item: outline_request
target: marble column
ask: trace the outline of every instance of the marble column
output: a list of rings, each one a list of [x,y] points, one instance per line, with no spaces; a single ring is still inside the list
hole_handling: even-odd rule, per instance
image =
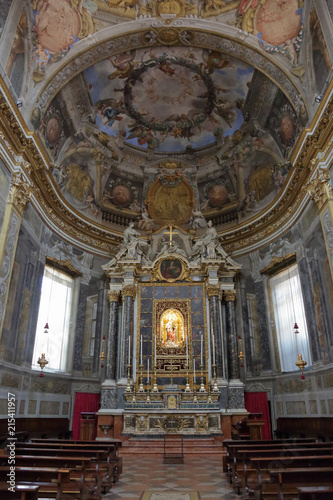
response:
[[[22,173],[13,174],[10,189],[8,201],[6,207],[0,238],[0,337],[2,332],[4,318],[7,304],[9,289],[18,237],[24,211],[30,198],[32,192],[30,187],[23,177]]]
[[[110,305],[109,316],[109,326],[107,342],[107,349],[106,372],[106,379],[111,380],[116,380],[117,359],[117,348],[118,326],[119,305],[120,297],[120,291],[109,290],[108,294],[109,298]]]
[[[78,305],[76,324],[75,336],[74,347],[74,354],[73,369],[76,371],[81,371],[82,369],[83,343],[84,339],[85,323],[86,316],[87,300],[89,293],[89,285],[82,283],[80,285]]]
[[[99,372],[100,366],[101,365],[100,354],[102,350],[106,350],[105,345],[101,348],[102,341],[102,337],[105,333],[103,331],[103,314],[104,298],[106,291],[104,286],[98,290],[97,301],[96,327],[95,335],[94,356],[93,363],[92,372],[95,373]]]
[[[233,379],[240,379],[240,372],[238,355],[237,334],[236,330],[235,313],[235,308],[236,290],[224,290],[223,295],[224,299],[226,303],[226,315],[227,331],[228,353],[228,371],[229,381]]]
[[[108,290],[108,295],[110,304],[109,315],[109,323],[107,340],[106,359],[106,370],[105,374],[106,378],[102,385],[101,392],[101,409],[113,409],[117,408],[117,388],[116,384],[117,368],[118,335],[118,318],[119,312],[120,290]]]
[[[223,379],[223,356],[222,341],[221,330],[219,320],[219,303],[220,287],[217,285],[208,285],[207,289],[207,293],[209,301],[210,315],[210,322],[211,326],[209,334],[211,342],[211,363],[213,366],[213,349],[215,349],[215,353],[216,375],[217,379]],[[213,334],[214,336],[214,341],[215,345],[213,347]]]
[[[228,410],[244,410],[244,386],[240,379],[240,363],[238,357],[238,345],[235,315],[235,310],[236,290],[223,290],[223,297],[226,304],[226,316],[227,338],[228,375],[229,379],[228,394],[227,406]]]
[[[258,326],[260,345],[260,351],[262,367],[262,370],[271,370],[271,362],[269,340],[269,331],[267,321],[266,302],[265,297],[264,284],[262,278],[260,281],[258,280],[254,283],[257,307],[258,317]]]
[[[309,195],[317,205],[325,240],[326,249],[330,266],[331,276],[333,280],[333,194],[332,187],[330,183],[330,173],[329,168],[319,168],[316,173],[312,181],[307,186]]]
[[[118,386],[117,397],[117,408],[124,408],[124,393],[127,380],[128,351],[129,347],[128,340],[130,336],[130,345],[133,346],[133,341],[134,337],[133,333],[134,323],[134,302],[136,295],[136,285],[127,285],[122,288],[123,306],[123,313],[122,330],[120,333],[120,355],[119,378],[117,385]],[[132,370],[133,368],[133,361],[131,358]],[[129,376],[132,377],[132,371]]]
[[[246,359],[246,371],[252,373],[253,371],[252,356],[250,338],[249,313],[248,308],[248,304],[246,292],[246,285],[243,281],[240,285],[241,297],[241,305],[243,324],[243,336],[245,345]]]

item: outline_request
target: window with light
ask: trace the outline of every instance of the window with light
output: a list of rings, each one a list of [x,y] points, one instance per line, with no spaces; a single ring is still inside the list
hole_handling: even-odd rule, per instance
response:
[[[47,370],[58,371],[66,371],[67,365],[67,355],[69,344],[69,338],[71,318],[74,284],[74,279],[64,272],[55,269],[47,265],[44,271],[36,334],[32,365],[33,368],[39,369],[37,362],[39,357],[44,353],[48,361]]]
[[[307,362],[307,366],[311,366],[311,355],[302,292],[297,263],[280,272],[270,278],[270,285],[272,293],[272,298],[279,351],[280,356],[281,368],[282,372],[294,371],[298,369],[295,363],[300,353]],[[295,323],[298,327],[296,330]],[[295,333],[297,329],[298,333]]]

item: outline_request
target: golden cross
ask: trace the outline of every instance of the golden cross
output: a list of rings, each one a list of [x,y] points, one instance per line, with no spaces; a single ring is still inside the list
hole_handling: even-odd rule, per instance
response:
[[[170,227],[170,231],[165,231],[164,234],[169,234],[170,236],[170,240],[169,244],[171,247],[172,241],[172,235],[177,234],[177,233],[172,231],[172,224]]]

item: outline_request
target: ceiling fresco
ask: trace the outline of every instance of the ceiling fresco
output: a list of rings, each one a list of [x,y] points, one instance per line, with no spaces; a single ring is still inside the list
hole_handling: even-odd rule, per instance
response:
[[[133,220],[139,230],[151,230],[165,224],[180,224],[187,228],[202,229],[209,219],[223,231],[240,225],[271,208],[293,173],[290,161],[298,141],[311,116],[310,89],[320,90],[332,67],[328,49],[314,5],[306,9],[302,0],[192,0],[31,0],[32,11],[27,16],[31,38],[30,63],[26,65],[31,73],[27,110],[30,126],[38,133],[51,162],[50,173],[57,189],[76,214],[84,216],[92,223],[120,231]],[[16,57],[13,45],[12,60]]]
[[[129,51],[103,61],[87,69],[84,73],[92,102],[95,122],[101,131],[115,137],[122,135],[128,143],[145,148],[151,148],[159,152],[177,152],[184,151],[186,147],[199,148],[215,143],[217,135],[227,136],[239,129],[244,120],[244,105],[254,68],[234,58],[224,56],[221,52],[179,47],[172,49],[161,47],[150,50]]]

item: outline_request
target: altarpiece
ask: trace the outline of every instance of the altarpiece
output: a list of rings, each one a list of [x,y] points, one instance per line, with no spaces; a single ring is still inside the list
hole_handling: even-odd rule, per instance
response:
[[[150,236],[149,240],[142,237],[131,223],[125,231],[124,241],[117,254],[103,269],[109,279],[110,319],[106,345],[105,381],[101,384],[102,401],[97,420],[107,438],[109,428],[117,424],[123,435],[158,435],[168,432],[181,432],[186,435],[222,435],[222,415],[238,415],[244,413],[244,390],[239,371],[239,349],[235,318],[235,303],[236,297],[235,278],[240,266],[223,250],[213,225],[209,223],[196,234],[176,226],[168,228],[164,226]]]

